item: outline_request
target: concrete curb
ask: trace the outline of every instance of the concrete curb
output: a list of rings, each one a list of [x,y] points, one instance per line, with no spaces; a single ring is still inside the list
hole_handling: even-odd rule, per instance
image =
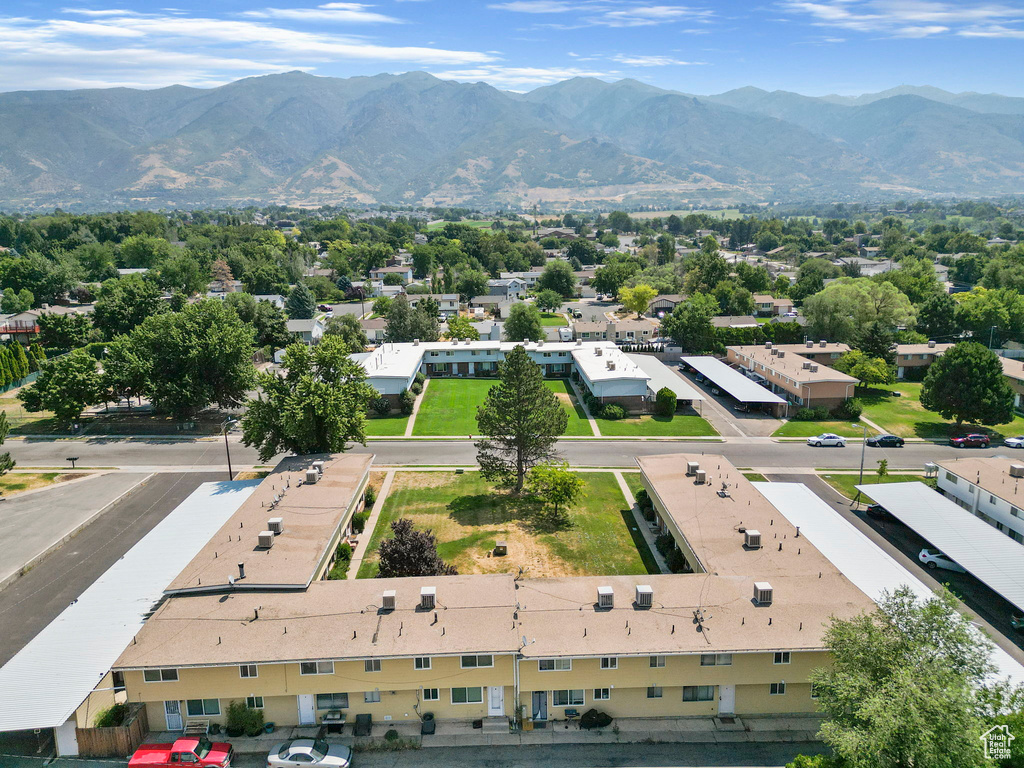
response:
[[[152,478],[154,473],[150,473],[136,484],[126,490],[102,507],[59,540],[53,543],[25,563],[19,570],[0,581],[0,590],[4,589],[21,577],[52,553],[60,548],[78,534],[115,504],[141,487]]]

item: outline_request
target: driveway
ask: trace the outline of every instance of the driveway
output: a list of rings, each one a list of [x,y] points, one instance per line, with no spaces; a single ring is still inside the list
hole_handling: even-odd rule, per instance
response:
[[[678,374],[692,386],[702,392],[706,399],[704,403],[704,418],[710,421],[722,435],[734,435],[754,437],[768,437],[782,425],[782,421],[760,412],[745,413],[736,411],[733,407],[736,403],[735,399],[723,392],[715,396],[708,382],[699,383],[691,373],[676,370]]]

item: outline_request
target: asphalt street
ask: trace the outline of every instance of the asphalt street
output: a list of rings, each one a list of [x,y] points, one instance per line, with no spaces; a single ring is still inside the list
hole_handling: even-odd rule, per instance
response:
[[[202,482],[225,479],[220,475],[178,472],[157,475],[120,500],[68,542],[0,592],[0,667],[6,662],[182,501]]]
[[[563,440],[558,443],[559,453],[573,466],[632,467],[636,456],[688,452],[724,455],[738,467],[854,469],[860,466],[861,445],[851,442],[844,448],[814,448],[803,443],[777,443],[767,438],[731,437],[720,441],[698,440]],[[226,472],[225,446],[221,439],[182,440],[95,438],[69,441],[45,439],[8,440],[5,446],[22,468],[66,466],[65,458],[72,449],[81,467],[168,468]],[[353,446],[354,453],[375,453],[377,465],[475,465],[476,450],[470,440],[372,440],[365,446]],[[965,451],[930,443],[909,443],[903,448],[867,448],[865,462],[868,471],[873,471],[879,459],[888,458],[890,470],[901,468],[921,469],[925,462],[967,455],[976,456],[1012,455],[1011,450],[1003,447]],[[231,459],[235,469],[261,464],[254,450],[244,446],[233,436],[231,443]]]

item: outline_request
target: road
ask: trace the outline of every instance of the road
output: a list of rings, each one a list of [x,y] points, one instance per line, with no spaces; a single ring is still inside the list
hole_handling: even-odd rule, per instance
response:
[[[5,629],[0,635],[0,667],[6,662],[182,501],[201,483],[224,478],[220,474],[178,472],[157,475],[115,504],[71,540],[0,592],[0,625]]]
[[[692,440],[563,440],[557,445],[561,455],[573,466],[632,467],[636,456],[686,452],[722,454],[739,467],[780,468],[858,468],[862,451],[858,443],[850,443],[844,448],[814,448],[802,443],[777,443],[767,438],[731,437],[720,441]],[[78,466],[150,469],[158,471],[169,469],[213,471],[226,470],[225,448],[222,440],[160,440],[96,438],[74,441],[32,440],[8,440],[5,445],[21,468],[63,466],[70,449],[79,457]],[[366,446],[353,446],[353,452],[377,454],[376,463],[386,465],[475,465],[476,450],[469,440],[374,440]],[[909,443],[903,448],[867,448],[865,464],[868,471],[873,471],[878,460],[888,458],[890,470],[901,468],[920,469],[927,461],[964,456],[965,451],[929,443]],[[261,464],[254,449],[244,447],[235,436],[231,443],[231,458],[235,468]],[[969,451],[971,456],[1007,455],[1011,449],[999,448]]]

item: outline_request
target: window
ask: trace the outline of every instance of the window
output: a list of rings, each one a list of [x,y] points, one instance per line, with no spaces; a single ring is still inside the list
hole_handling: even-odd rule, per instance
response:
[[[431,657],[414,657],[414,668],[417,670],[431,670]]]
[[[448,358],[449,357],[453,356],[453,352],[451,351],[446,351],[445,354]]]
[[[1021,517],[1021,512],[1018,508],[1011,506],[1010,511],[1011,516],[1016,517]]]
[[[571,690],[556,690],[552,691],[552,705],[556,707],[581,706],[584,704],[584,691],[581,689],[573,689]]]
[[[246,696],[246,706],[252,709],[264,709],[264,700],[262,696]]]
[[[330,674],[334,674],[334,665],[333,661],[317,661],[315,662],[304,662],[300,663],[300,675],[307,675]]]
[[[220,710],[219,699],[197,699],[193,700],[187,700],[186,705],[187,715],[191,717],[208,716],[216,716],[220,714]]]
[[[791,653],[788,651],[784,651],[780,652],[775,652],[774,657],[774,664],[789,664],[791,661]]]
[[[493,656],[489,655],[470,655],[461,657],[461,666],[463,669],[474,668],[484,668],[493,667]]]
[[[652,686],[647,688],[647,699],[658,699],[662,698],[663,694],[663,690],[661,686]]]
[[[433,364],[435,372],[444,373],[448,371],[448,363],[435,363]]]
[[[571,659],[538,659],[538,667],[539,671],[567,671],[571,670]]]
[[[247,664],[243,665],[240,665],[239,669],[241,678],[254,678],[258,677],[257,665],[253,664]]]
[[[550,352],[546,352],[542,354],[544,358],[549,358],[551,357],[551,353]]]
[[[364,692],[364,703],[379,703],[381,700],[380,690],[370,691]]]
[[[598,688],[593,690],[593,699],[596,701],[606,701],[610,699],[610,688]]]
[[[957,483],[957,477],[952,473],[946,470],[945,475],[945,479],[949,482],[955,484]]]
[[[381,659],[365,659],[364,662],[364,672],[381,672]]]
[[[682,700],[685,702],[691,702],[714,701],[714,686],[683,686]]]
[[[819,693],[815,684],[811,683],[810,686],[810,697],[813,699],[819,699]]]
[[[349,700],[348,693],[324,693],[316,695],[316,708],[320,710],[344,709],[349,707]]]
[[[461,688],[451,688],[451,700],[452,704],[482,703],[482,687],[463,687]]]
[[[582,334],[581,332],[581,337],[585,339],[589,339],[590,337],[590,332],[583,332]]]
[[[700,666],[732,666],[732,654],[702,654],[700,660]]]
[[[661,668],[665,667],[666,663],[666,657],[663,655],[659,655],[655,656],[651,656],[649,662],[649,666],[652,668]]]
[[[617,669],[617,657],[602,657],[600,660],[600,669]]]
[[[785,682],[781,682],[777,683],[770,683],[770,695],[784,695],[786,692],[786,686]]]
[[[439,689],[435,688],[425,688],[422,692],[422,701],[439,701]]]
[[[165,682],[178,680],[178,669],[153,669],[151,670],[144,670],[144,682]]]

